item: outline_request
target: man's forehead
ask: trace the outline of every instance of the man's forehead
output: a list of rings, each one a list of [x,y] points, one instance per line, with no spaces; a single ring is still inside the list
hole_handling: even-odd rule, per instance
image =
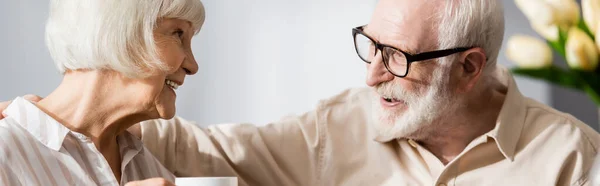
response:
[[[370,22],[365,28],[365,32],[373,37],[380,42],[386,44],[394,46],[409,52],[411,49],[416,51],[421,50],[426,50],[429,46],[422,45],[428,45],[437,40],[437,32],[434,31],[436,18],[436,11],[438,7],[444,5],[444,0],[380,0],[377,6]]]
[[[436,7],[445,5],[445,0],[380,0],[377,4],[376,8],[376,12],[386,10],[384,11],[390,13],[394,13],[397,15],[413,15],[417,16],[422,15],[428,15],[432,13]]]

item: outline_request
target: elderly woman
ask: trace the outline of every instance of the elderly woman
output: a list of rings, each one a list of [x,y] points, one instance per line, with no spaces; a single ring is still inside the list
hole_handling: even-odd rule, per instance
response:
[[[196,74],[198,67],[191,50],[191,39],[199,30],[204,20],[204,8],[199,0],[52,0],[46,31],[46,42],[57,67],[64,75],[62,83],[48,96],[36,104],[17,97],[3,113],[7,117],[0,121],[0,185],[119,185],[133,181],[157,177],[173,182],[174,176],[161,165],[139,140],[125,130],[132,125],[145,120],[162,118],[169,119],[175,115],[176,89],[182,85],[186,76]]]

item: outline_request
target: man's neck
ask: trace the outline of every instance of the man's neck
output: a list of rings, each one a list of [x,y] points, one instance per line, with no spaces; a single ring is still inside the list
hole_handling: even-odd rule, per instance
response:
[[[494,129],[505,97],[504,93],[496,91],[491,91],[488,93],[484,94],[478,99],[470,99],[463,108],[445,116],[449,116],[438,120],[431,128],[435,128],[435,130],[429,131],[424,131],[424,135],[416,140],[420,143],[439,159],[445,165],[453,160],[476,138]]]

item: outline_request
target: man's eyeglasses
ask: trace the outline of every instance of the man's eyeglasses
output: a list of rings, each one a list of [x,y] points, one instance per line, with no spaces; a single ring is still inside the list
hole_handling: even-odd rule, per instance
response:
[[[451,49],[433,51],[416,54],[413,55],[388,45],[378,43],[368,36],[363,31],[363,26],[353,28],[352,33],[353,35],[355,48],[358,55],[363,61],[369,64],[371,63],[371,58],[376,56],[377,52],[381,51],[384,65],[389,72],[398,77],[403,77],[407,76],[409,69],[411,63],[421,61],[443,57],[470,49],[470,47],[463,47]]]

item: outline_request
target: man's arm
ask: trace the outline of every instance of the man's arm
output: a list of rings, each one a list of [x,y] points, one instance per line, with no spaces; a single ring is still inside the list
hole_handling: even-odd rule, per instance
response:
[[[261,127],[248,124],[239,124],[217,125],[202,129],[190,122],[179,118],[175,118],[171,120],[154,120],[144,122],[140,125],[134,125],[128,131],[138,137],[142,136],[143,143],[162,164],[177,176],[235,176],[239,178],[240,185],[318,185],[320,172],[322,164],[322,154],[324,142],[323,129],[318,123],[316,112],[310,112],[301,116],[289,117],[277,122]],[[3,101],[0,105],[0,113],[11,103]],[[29,100],[35,102],[42,98],[36,96],[25,96]],[[4,117],[0,115],[0,120]]]
[[[212,126],[204,129],[180,118],[169,120],[157,120],[141,123],[142,139],[147,148],[170,170],[177,176],[235,176],[239,178],[241,185],[317,185],[318,177],[321,164],[321,154],[323,142],[315,112],[311,112],[300,116],[287,118],[277,122],[262,127],[246,124],[229,124]]]

